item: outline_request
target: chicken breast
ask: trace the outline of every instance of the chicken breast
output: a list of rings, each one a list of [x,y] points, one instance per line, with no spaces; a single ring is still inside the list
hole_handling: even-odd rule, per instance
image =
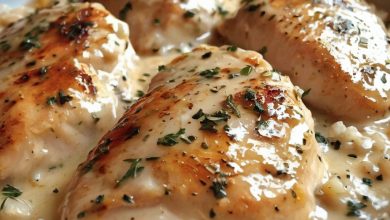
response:
[[[219,29],[220,33],[231,43],[241,47],[260,51],[265,54],[265,58],[277,69],[290,77],[293,82],[308,92],[304,100],[311,106],[343,120],[360,121],[382,116],[389,112],[390,101],[389,50],[389,39],[386,35],[386,31],[380,19],[370,11],[369,7],[362,1],[350,0],[345,1],[305,0],[257,0],[253,1],[245,1],[236,17],[223,24]]]
[[[10,25],[0,35],[0,185],[2,189],[0,219],[16,219],[20,217],[54,219],[52,206],[58,205],[66,182],[78,165],[106,131],[110,128],[124,111],[125,101],[132,99],[135,92],[131,85],[135,80],[128,74],[132,67],[132,62],[137,58],[128,40],[128,28],[126,24],[116,19],[99,4],[73,4],[40,10],[28,17]],[[22,192],[17,198],[8,192],[11,186]],[[35,210],[47,210],[47,213],[37,212]]]
[[[106,7],[118,17],[129,24],[131,32],[131,40],[137,53],[144,54],[148,54],[160,52],[164,54],[169,51],[176,50],[189,51],[195,45],[210,40],[212,29],[225,17],[231,15],[238,9],[239,4],[239,0],[188,0],[184,1],[172,0],[134,0],[130,1],[124,0],[114,1],[104,0],[100,0]]]
[[[323,168],[314,136],[312,115],[303,104],[299,95],[289,79],[272,70],[271,66],[257,53],[238,49],[234,47],[200,47],[190,53],[177,57],[168,65],[160,67],[160,73],[153,79],[150,92],[130,108],[115,127],[102,138],[97,147],[91,151],[86,162],[80,165],[78,172],[70,186],[62,211],[62,219],[210,219],[307,219],[315,206],[313,191],[319,182]]]

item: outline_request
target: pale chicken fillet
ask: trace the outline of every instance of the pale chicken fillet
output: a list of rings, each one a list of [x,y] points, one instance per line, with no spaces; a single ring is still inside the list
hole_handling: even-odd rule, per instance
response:
[[[129,109],[114,128],[103,137],[97,147],[90,153],[87,161],[80,165],[78,172],[70,186],[62,211],[62,219],[202,219],[308,219],[315,207],[314,192],[323,172],[323,166],[313,131],[313,122],[310,111],[304,106],[298,93],[288,78],[273,71],[271,67],[258,53],[237,49],[233,47],[200,47],[190,53],[179,56],[166,66],[159,67],[161,71],[152,82],[150,92]]]
[[[98,0],[119,18],[127,22],[131,31],[130,37],[136,51],[141,54],[162,53],[166,53],[170,51],[181,50],[187,51],[195,45],[201,43],[205,43],[211,39],[213,28],[225,18],[231,16],[238,10],[239,4],[239,0],[188,0],[184,1],[172,0],[134,0],[130,1],[124,0],[113,1],[107,0]]]
[[[223,24],[219,29],[220,33],[231,43],[244,48],[260,51],[265,54],[265,58],[277,69],[290,77],[293,83],[307,91],[307,95],[304,99],[308,105],[321,110],[339,119],[357,121],[362,121],[372,118],[378,118],[388,113],[390,104],[390,78],[389,39],[386,35],[386,31],[380,19],[370,11],[369,7],[362,1],[348,0],[344,1],[306,0],[255,0],[244,3],[236,17]]]
[[[52,206],[60,200],[65,184],[77,166],[106,131],[115,124],[124,111],[125,104],[122,100],[130,100],[135,92],[132,85],[135,80],[131,75],[132,63],[136,56],[128,39],[128,26],[115,18],[99,4],[84,4],[73,4],[40,10],[24,19],[10,25],[0,34],[0,185],[2,189],[0,218],[17,219],[21,217],[54,219]],[[22,191],[22,195],[15,199],[6,199],[4,191],[8,184]]]

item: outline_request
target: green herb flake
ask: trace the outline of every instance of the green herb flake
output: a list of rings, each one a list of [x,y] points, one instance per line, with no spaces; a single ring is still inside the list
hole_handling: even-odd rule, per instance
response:
[[[92,201],[96,204],[101,204],[102,203],[104,199],[104,195],[99,195],[95,198],[96,199]]]
[[[70,96],[65,94],[63,91],[59,91],[58,94],[58,101],[60,105],[64,105],[65,103],[69,102],[74,98]]]
[[[364,204],[365,203],[350,201],[352,200],[348,200],[347,203],[347,205],[348,211],[346,215],[350,217],[359,217],[361,215],[360,210],[368,206]]]
[[[136,95],[139,99],[140,98],[144,96],[145,94],[143,91],[139,90],[137,90]]]
[[[126,20],[127,15],[130,10],[132,10],[132,4],[129,2],[127,2],[124,6],[119,12],[119,19],[124,21],[125,20]]]
[[[268,52],[268,48],[265,46],[263,47],[259,50],[259,53],[263,55],[264,57],[267,52]]]
[[[310,91],[311,93],[311,88],[306,90],[302,93],[301,98],[303,98],[308,95],[309,95]]]
[[[22,195],[22,192],[18,189],[15,187],[8,184],[7,185],[3,187],[2,191],[2,195],[5,197],[0,206],[0,210],[4,210],[3,209],[7,200],[8,199],[14,199]]]
[[[328,142],[328,140],[318,132],[315,133],[315,138],[318,143],[323,144],[327,144]]]
[[[236,52],[237,50],[237,46],[231,45],[233,46],[228,46],[227,49],[227,51],[232,52]]]
[[[211,218],[215,218],[216,216],[216,211],[215,213],[214,209],[210,209],[209,214],[210,219]]]
[[[246,76],[251,75],[249,74],[253,71],[253,67],[249,65],[247,65],[247,66],[240,70],[240,74]]]
[[[168,134],[163,137],[159,138],[157,142],[158,145],[169,146],[173,146],[179,143],[177,139],[182,135],[186,134],[185,133],[185,129],[184,128],[180,128],[180,130],[176,133],[172,133]]]
[[[382,83],[386,84],[387,82],[386,74],[384,73],[381,78]]]
[[[131,165],[129,169],[127,171],[120,179],[116,181],[116,186],[118,186],[120,185],[129,178],[136,178],[138,174],[139,173],[144,170],[144,167],[140,166],[140,161],[141,163],[142,159],[126,159],[125,162],[127,162],[131,163]]]
[[[226,10],[221,6],[217,6],[217,10],[219,15],[223,17],[224,17],[230,12]]]
[[[372,180],[368,178],[362,178],[362,183],[370,187],[372,186]]]
[[[240,118],[241,116],[240,112],[236,103],[235,103],[232,95],[229,95],[226,100],[226,104],[233,112],[236,116]]]
[[[153,24],[158,25],[161,23],[160,19],[156,18],[154,19],[153,20]]]
[[[158,70],[159,72],[164,71],[166,70],[166,66],[164,65],[160,65],[159,67],[158,65]]]
[[[217,199],[221,199],[227,196],[226,188],[227,184],[227,182],[225,178],[218,178],[213,181],[211,187],[209,188],[213,191],[214,195]]]
[[[57,100],[56,101],[56,97],[48,97],[46,101],[47,104],[51,106],[55,104],[56,104]]]
[[[86,216],[86,212],[84,211],[82,211],[78,213],[77,216],[78,219],[83,218]]]
[[[202,109],[199,109],[198,112],[193,115],[192,118],[196,120],[201,118],[201,117],[205,116],[205,115]]]
[[[215,76],[219,74],[220,70],[220,69],[221,68],[217,67],[213,69],[208,69],[200,72],[199,75],[204,77],[208,79],[214,78]]]
[[[207,52],[200,57],[203,59],[207,59],[211,57],[212,53],[210,50],[209,52]]]
[[[7,52],[10,48],[11,50],[11,45],[6,41],[1,41],[0,44],[0,50],[3,52]]]
[[[125,193],[122,197],[122,200],[126,202],[127,203],[133,204],[134,202],[134,197],[133,196],[129,196],[126,194]]]
[[[206,118],[207,119],[205,119],[200,122],[201,124],[200,130],[207,131],[214,133],[218,132],[217,131],[216,127],[217,123],[213,121]]]
[[[191,18],[195,16],[195,13],[191,11],[186,11],[183,15],[184,18]]]

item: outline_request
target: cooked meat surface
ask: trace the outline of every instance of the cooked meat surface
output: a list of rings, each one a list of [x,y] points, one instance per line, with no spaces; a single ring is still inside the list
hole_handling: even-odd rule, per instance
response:
[[[160,72],[152,81],[149,92],[129,109],[114,128],[105,135],[90,153],[87,160],[79,166],[78,172],[70,185],[62,210],[62,219],[76,219],[81,216],[85,219],[267,219],[308,219],[311,212],[315,209],[314,188],[318,185],[323,169],[318,145],[314,137],[313,124],[310,111],[302,103],[300,94],[287,77],[280,75],[256,52],[246,51],[232,47],[200,47],[191,52],[177,57],[170,64],[160,67]]]
[[[98,0],[103,4],[118,17],[128,23],[130,27],[131,33],[130,37],[136,51],[141,54],[161,53],[165,53],[172,50],[188,50],[196,44],[207,42],[211,38],[211,33],[216,24],[226,17],[233,15],[238,8],[239,4],[239,0],[189,0],[185,1],[169,0],[134,0],[130,1],[124,0],[113,1],[107,0]]]
[[[131,85],[135,80],[129,75],[133,61],[136,57],[128,38],[128,28],[126,24],[116,19],[99,4],[84,3],[61,6],[40,10],[30,16],[10,25],[0,33],[0,185],[3,190],[1,202],[5,201],[1,207],[0,218],[14,219],[18,216],[28,216],[34,219],[42,218],[55,219],[52,215],[54,210],[46,208],[48,214],[34,212],[49,204],[59,202],[65,184],[78,165],[106,131],[115,124],[124,111],[123,99],[130,100],[134,92]],[[16,200],[5,197],[4,188],[9,184],[23,192]],[[56,187],[58,196],[51,192]],[[47,198],[43,204],[39,197]]]
[[[390,100],[389,40],[382,22],[369,8],[363,1],[349,0],[344,1],[306,0],[257,0],[253,1],[245,1],[236,17],[224,23],[219,29],[220,33],[231,43],[245,48],[259,51],[265,54],[265,58],[277,69],[289,76],[293,82],[305,90],[310,91],[304,99],[310,106],[321,110],[339,119],[355,121],[362,121],[383,116],[389,112]]]

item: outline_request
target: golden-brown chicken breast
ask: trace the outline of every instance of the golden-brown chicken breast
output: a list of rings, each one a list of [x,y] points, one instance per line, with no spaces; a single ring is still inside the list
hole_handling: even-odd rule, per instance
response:
[[[223,24],[219,29],[221,34],[232,43],[247,49],[257,50],[265,54],[265,58],[277,69],[290,76],[291,81],[307,91],[305,100],[308,104],[340,119],[359,121],[365,120],[369,118],[382,116],[389,112],[390,100],[390,70],[389,39],[380,19],[370,11],[369,7],[362,1],[350,0],[343,1],[306,0],[256,0],[252,1],[243,1],[243,5],[236,17]]]
[[[250,52],[231,47],[218,48],[212,47],[202,47],[178,57],[168,65],[160,67],[160,73],[153,80],[150,92],[129,109],[115,127],[102,138],[98,145],[89,155],[88,160],[81,165],[70,187],[62,212],[62,219],[210,219],[307,219],[315,206],[313,191],[319,181],[323,169],[314,135],[311,114],[304,105],[289,79],[272,70],[271,66],[256,52]]]
[[[224,17],[231,15],[237,10],[239,4],[239,0],[188,0],[184,1],[172,0],[134,0],[130,1],[124,0],[113,1],[107,0],[100,0],[106,7],[118,17],[129,24],[131,32],[131,40],[137,53],[146,54],[155,53],[159,52],[164,53],[173,49],[187,51],[195,45],[210,40],[212,30],[216,24],[220,22]]]
[[[0,199],[1,204],[0,219],[17,219],[22,216],[31,219],[55,219],[52,213],[61,198],[65,183],[90,149],[98,140],[115,122],[124,111],[124,104],[121,100],[130,100],[134,93],[130,84],[134,81],[128,73],[132,66],[132,60],[136,58],[128,38],[128,28],[126,24],[116,19],[100,4],[73,4],[40,10],[28,17],[10,25],[0,35],[0,186],[3,190]],[[15,192],[11,186],[22,192],[17,198],[9,190]]]

